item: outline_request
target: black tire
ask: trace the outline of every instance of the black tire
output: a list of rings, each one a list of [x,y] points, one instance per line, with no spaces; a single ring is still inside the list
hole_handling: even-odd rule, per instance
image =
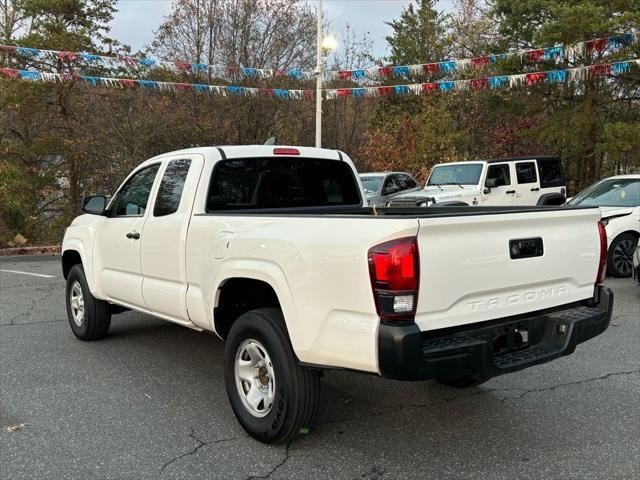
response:
[[[288,442],[303,428],[311,428],[317,412],[319,397],[319,372],[299,365],[289,341],[283,316],[279,309],[265,308],[250,311],[243,314],[233,324],[225,343],[225,382],[230,404],[239,422],[250,435],[261,442],[274,444]],[[242,350],[242,346],[251,341],[256,341],[263,347],[270,361],[275,379],[275,386],[272,406],[263,412],[264,416],[260,418],[254,415],[241,397],[240,391],[250,385],[236,379],[236,357]]]
[[[612,241],[609,247],[607,257],[607,274],[613,277],[619,278],[630,277],[633,271],[633,265],[632,261],[638,242],[638,238],[630,233],[622,233]]]
[[[81,264],[76,264],[71,269],[67,277],[66,288],[66,305],[68,318],[73,334],[78,338],[85,341],[91,341],[103,338],[107,335],[110,326],[111,316],[110,305],[106,302],[95,298],[89,290],[83,268]],[[78,284],[81,291],[84,304],[82,319],[81,323],[76,322],[74,315],[77,310],[72,304],[72,292]]]
[[[444,379],[446,378],[438,379],[438,383],[439,382],[449,387],[458,389],[474,387],[482,384],[488,381],[490,379],[483,379],[472,376],[462,376],[464,377]]]

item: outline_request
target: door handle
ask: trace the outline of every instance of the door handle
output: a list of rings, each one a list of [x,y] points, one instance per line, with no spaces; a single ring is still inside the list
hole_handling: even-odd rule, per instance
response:
[[[140,233],[136,232],[137,231],[134,231],[127,233],[126,236],[128,239],[132,239],[137,240],[140,238]]]
[[[508,194],[514,194],[517,192],[514,190],[509,190],[504,193]]]
[[[531,188],[531,191],[538,191],[541,189],[539,188],[535,187],[537,188]]]

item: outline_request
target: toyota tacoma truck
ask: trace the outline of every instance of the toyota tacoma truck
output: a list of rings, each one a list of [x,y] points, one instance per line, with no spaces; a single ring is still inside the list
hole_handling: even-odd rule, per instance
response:
[[[533,205],[561,205],[565,203],[565,189],[562,163],[560,157],[538,156],[455,162],[436,165],[432,170],[424,188],[395,195],[387,201],[386,206],[401,207],[450,205],[510,206]]]
[[[597,207],[517,207],[368,208],[353,162],[342,152],[326,149],[278,146],[231,146],[188,149],[156,156],[135,168],[108,202],[103,196],[86,197],[82,214],[65,231],[61,264],[66,282],[66,307],[71,330],[81,340],[96,340],[107,336],[112,315],[131,308],[196,330],[213,332],[225,340],[224,367],[226,388],[232,410],[248,433],[262,442],[285,442],[312,424],[318,405],[321,372],[325,369],[346,369],[402,380],[436,379],[451,387],[467,387],[572,353],[577,345],[603,332],[611,321],[613,293],[602,285],[606,268],[607,237]]]

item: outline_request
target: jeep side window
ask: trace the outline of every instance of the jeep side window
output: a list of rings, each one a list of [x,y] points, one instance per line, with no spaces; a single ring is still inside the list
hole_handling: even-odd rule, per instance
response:
[[[537,183],[537,176],[535,164],[532,160],[532,162],[519,162],[515,164],[517,179],[518,184],[522,184]]]
[[[564,180],[562,164],[560,158],[544,158],[537,160],[540,179],[540,184],[541,188],[555,187],[564,186]]]
[[[497,179],[496,186],[505,186],[511,184],[509,164],[500,164],[498,165],[489,165],[487,173],[487,180],[492,179]]]

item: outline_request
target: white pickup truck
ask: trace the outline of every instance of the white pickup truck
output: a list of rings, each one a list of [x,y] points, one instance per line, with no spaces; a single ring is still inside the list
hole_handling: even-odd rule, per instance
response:
[[[321,370],[331,368],[349,369],[404,380],[437,379],[450,386],[465,387],[572,353],[577,345],[603,332],[610,322],[613,294],[601,285],[606,268],[606,237],[598,208],[536,207],[463,207],[375,209],[365,206],[363,191],[351,160],[339,151],[302,147],[256,146],[193,148],[147,159],[131,173],[108,203],[105,197],[87,197],[81,214],[65,232],[62,258],[68,318],[73,333],[83,341],[106,337],[112,314],[131,308],[198,330],[211,331],[225,340],[225,380],[231,407],[245,430],[263,442],[284,442],[312,424],[317,408]]]

